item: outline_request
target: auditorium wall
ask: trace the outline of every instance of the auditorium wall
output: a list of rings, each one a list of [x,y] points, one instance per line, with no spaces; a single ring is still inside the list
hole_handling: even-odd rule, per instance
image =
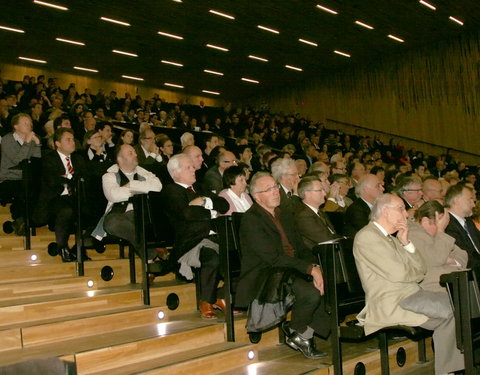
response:
[[[62,89],[66,89],[70,83],[75,83],[78,92],[83,93],[86,88],[90,88],[93,94],[97,93],[99,88],[103,88],[107,94],[114,89],[117,93],[118,97],[124,97],[125,92],[129,92],[132,96],[141,95],[143,99],[148,99],[152,98],[154,93],[158,93],[160,97],[171,103],[176,103],[180,101],[191,104],[198,105],[202,99],[207,106],[221,106],[220,101],[214,98],[198,96],[192,96],[186,95],[180,91],[170,91],[152,87],[132,81],[118,82],[99,79],[92,74],[88,75],[71,74],[49,71],[46,67],[38,68],[27,65],[20,64],[16,65],[10,64],[0,64],[0,77],[4,80],[22,81],[24,75],[36,76],[43,74],[47,77],[57,77],[59,85]]]
[[[441,146],[479,154],[480,139],[478,118],[480,110],[480,70],[480,52],[479,35],[477,34],[391,57],[385,57],[381,60],[363,66],[352,59],[352,69],[325,77],[321,75],[307,87],[282,90],[281,94],[259,99],[259,103],[268,104],[273,111],[298,112],[318,121],[329,123],[329,119],[387,133],[416,139]],[[479,159],[463,155],[463,159],[475,160]],[[381,138],[388,140],[388,135]]]

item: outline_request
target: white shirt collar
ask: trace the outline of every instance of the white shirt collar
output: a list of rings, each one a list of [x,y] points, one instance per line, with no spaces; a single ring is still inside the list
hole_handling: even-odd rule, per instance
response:
[[[453,213],[454,212],[449,211],[450,214],[459,222],[462,227],[464,227],[466,222],[465,218],[463,218]]]

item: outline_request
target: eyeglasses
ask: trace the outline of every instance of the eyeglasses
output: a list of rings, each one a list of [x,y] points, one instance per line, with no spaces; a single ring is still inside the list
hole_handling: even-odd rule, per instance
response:
[[[307,190],[305,191],[320,192],[324,192],[324,190],[322,189],[310,189],[312,190]]]
[[[221,162],[228,164],[227,163],[237,164],[236,163],[238,162],[235,160],[225,160]]]
[[[418,192],[423,190],[421,189],[406,189],[403,191],[409,191]]]
[[[257,191],[256,193],[262,193],[276,191],[274,190],[279,190],[280,188],[280,184],[275,184],[275,185],[270,187],[266,189],[261,191]]]

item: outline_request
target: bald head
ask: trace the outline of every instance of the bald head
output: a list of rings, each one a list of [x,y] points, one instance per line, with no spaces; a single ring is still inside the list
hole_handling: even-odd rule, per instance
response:
[[[445,193],[442,188],[442,184],[438,180],[434,179],[428,179],[423,182],[422,189],[423,193],[423,197],[425,201],[431,201],[435,200],[441,203],[443,203],[444,197],[444,193]]]
[[[367,174],[361,177],[355,190],[357,196],[372,204],[378,196],[382,194],[384,190],[382,183],[376,175]]]
[[[204,160],[203,157],[201,149],[199,147],[192,145],[188,145],[190,146],[186,146],[183,150],[182,153],[188,155],[192,160],[193,161],[195,170],[197,170],[201,169]]]

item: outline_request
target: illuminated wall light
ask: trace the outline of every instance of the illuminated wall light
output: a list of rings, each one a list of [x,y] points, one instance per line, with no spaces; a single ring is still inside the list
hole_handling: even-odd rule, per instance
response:
[[[465,24],[462,21],[454,17],[450,16],[449,18],[450,20],[459,24],[463,26]]]
[[[303,71],[303,69],[301,68],[289,65],[285,65],[286,68],[298,71]]]
[[[84,67],[74,66],[73,68],[77,70],[86,71],[91,72],[98,73],[99,71],[95,69],[85,68]]]
[[[94,281],[92,280],[88,280],[87,283],[87,287],[92,288],[94,285]]]
[[[202,70],[206,73],[217,75],[222,76],[225,74],[223,73],[211,70],[206,69]]]
[[[351,55],[341,51],[335,50],[334,49],[334,53],[347,57],[349,57],[350,59]]]
[[[133,80],[144,81],[144,79],[139,77],[124,75],[121,76],[124,78]]]
[[[1,26],[0,24],[0,29],[4,30],[9,31],[20,33],[25,33],[25,31],[20,29],[13,28],[5,26]]]
[[[260,81],[256,80],[251,79],[242,77],[241,80],[252,83],[254,83],[258,84],[259,82]]]
[[[95,296],[95,291],[87,291],[87,295],[88,297],[92,297]]]
[[[210,13],[227,18],[233,20],[235,19],[235,17],[215,10],[209,10]]]
[[[45,6],[50,7],[61,10],[68,10],[68,8],[54,4],[38,0],[37,0],[32,1],[36,4],[40,5],[44,5]]]
[[[433,10],[436,10],[436,7],[423,0],[420,0],[419,3]]]
[[[176,34],[165,33],[167,32],[158,31],[157,33],[160,35],[166,36],[172,38],[181,40],[185,39],[181,36],[175,35]]]
[[[227,52],[229,51],[230,50],[224,47],[218,46],[211,44],[206,44],[207,47],[219,50],[226,52]]]
[[[398,37],[391,34],[389,34],[388,37],[396,41],[403,43],[404,41],[404,40]]]
[[[133,53],[117,50],[112,50],[112,52],[119,54],[120,54],[133,57],[138,57],[138,55]]]
[[[260,25],[257,25],[258,28],[263,30],[267,31],[277,34],[281,33],[278,30],[272,29],[268,27]]]
[[[30,255],[32,256],[30,257],[31,261],[36,261],[38,258],[36,254],[32,254],[34,255]]]
[[[165,82],[164,85],[166,86],[178,88],[182,88],[183,90],[184,86],[176,84],[170,83]]]
[[[249,350],[247,354],[247,356],[249,360],[253,360],[255,357],[255,352],[253,350]]]
[[[42,60],[31,58],[25,57],[19,56],[21,57],[17,57],[21,60],[29,61],[34,62],[40,63],[44,64],[48,62],[44,60]]]
[[[77,45],[81,46],[85,46],[85,43],[71,40],[60,38],[56,38],[56,40],[61,42]]]
[[[318,45],[317,43],[303,39],[299,38],[301,39],[298,39],[300,42],[310,45],[317,47]]]
[[[253,55],[249,55],[248,57],[252,59],[253,59],[264,62],[268,62],[269,60],[264,58]]]
[[[100,17],[101,20],[117,24],[125,26],[132,26],[129,23],[106,17]]]
[[[371,29],[375,29],[373,27],[367,24],[357,20],[355,22],[356,24],[368,29],[373,30]]]
[[[317,4],[316,7],[329,13],[334,14],[338,14],[338,12],[329,8],[325,7],[321,5]]]
[[[162,63],[176,66],[181,67],[185,66],[184,65],[180,63],[170,61],[166,60],[161,60]]]
[[[211,94],[216,95],[220,95],[220,93],[218,92],[206,90],[202,90],[203,93]]]
[[[163,310],[159,310],[157,314],[157,316],[159,320],[163,320],[165,317],[165,312]]]

